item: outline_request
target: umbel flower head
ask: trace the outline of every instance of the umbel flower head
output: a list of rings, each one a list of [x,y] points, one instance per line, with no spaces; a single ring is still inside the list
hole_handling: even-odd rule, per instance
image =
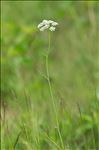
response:
[[[40,30],[41,31],[45,31],[43,30],[49,29],[51,31],[55,31],[56,27],[58,24],[57,22],[50,20],[43,20],[38,26],[38,27]]]

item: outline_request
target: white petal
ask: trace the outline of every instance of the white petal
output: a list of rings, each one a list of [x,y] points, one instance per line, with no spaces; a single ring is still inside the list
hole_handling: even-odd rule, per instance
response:
[[[59,24],[57,22],[53,22],[52,25],[53,26],[55,26]]]
[[[49,24],[51,24],[55,21],[49,20],[49,22],[48,20]]]
[[[48,29],[51,31],[55,31],[55,26],[54,28],[53,26]]]
[[[48,22],[47,20],[43,20],[38,26],[38,28],[39,28],[49,23]]]
[[[49,25],[46,25],[40,28],[40,31],[44,31],[45,29],[49,28]]]
[[[38,28],[42,27],[44,24],[42,21],[38,26]]]
[[[44,25],[49,23],[48,22],[47,20],[43,20],[43,22],[42,22]]]

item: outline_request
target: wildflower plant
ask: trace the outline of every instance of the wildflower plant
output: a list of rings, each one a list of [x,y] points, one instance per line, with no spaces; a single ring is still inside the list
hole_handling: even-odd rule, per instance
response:
[[[48,64],[49,60],[49,55],[50,49],[51,43],[50,45],[51,39],[51,35],[50,37],[51,32],[55,31],[56,27],[58,24],[57,22],[50,20],[44,20],[38,25],[38,29],[41,31],[49,30],[48,31],[48,52],[47,50],[48,53],[46,55],[46,76],[43,77],[47,77],[46,78],[48,82],[50,94],[52,102],[53,109],[55,116],[56,123],[57,127],[57,129],[59,136],[62,150],[64,150],[64,146],[60,130],[59,125],[58,116],[57,115],[57,111],[54,99],[53,91],[52,90],[52,86],[50,81],[49,68],[49,64],[48,66],[49,62]]]

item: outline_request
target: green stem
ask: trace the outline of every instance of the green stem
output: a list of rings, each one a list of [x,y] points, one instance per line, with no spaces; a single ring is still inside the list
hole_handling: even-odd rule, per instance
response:
[[[48,52],[46,56],[46,67],[47,79],[49,87],[51,97],[53,108],[55,115],[57,126],[57,128],[60,140],[62,148],[64,150],[64,146],[61,134],[59,126],[59,123],[57,115],[56,107],[53,94],[52,89],[52,88],[49,75],[49,69],[48,62],[49,58],[50,46],[50,31],[49,33],[49,37],[48,40],[49,38],[48,47]]]

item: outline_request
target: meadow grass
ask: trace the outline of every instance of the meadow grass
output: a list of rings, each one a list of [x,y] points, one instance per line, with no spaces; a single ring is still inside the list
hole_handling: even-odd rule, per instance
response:
[[[1,87],[1,147],[2,150],[78,150],[99,150],[99,46],[98,42],[99,36],[99,3],[95,1],[77,1],[79,2],[73,1],[44,1],[46,2],[38,1],[12,1],[2,1],[1,30],[1,46],[2,50],[1,59],[1,74],[2,78]],[[38,31],[37,26],[42,19],[54,19],[60,24],[54,33],[51,33],[51,40],[47,32],[41,33]]]

